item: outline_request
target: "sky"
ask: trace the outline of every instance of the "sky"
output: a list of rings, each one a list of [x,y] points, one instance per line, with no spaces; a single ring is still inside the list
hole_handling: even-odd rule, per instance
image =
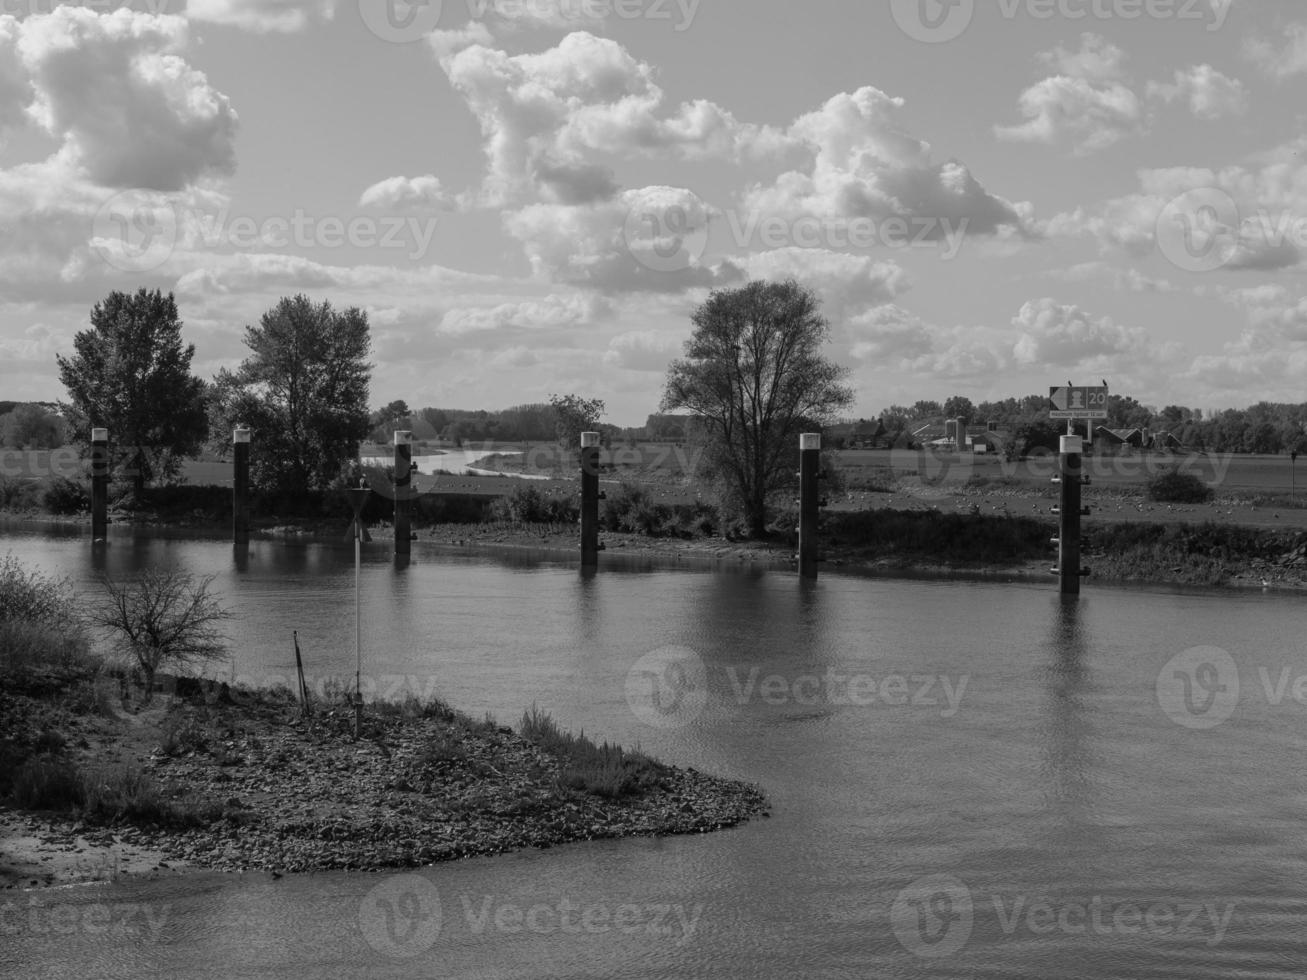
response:
[[[714,289],[791,276],[815,289],[831,327],[827,356],[848,368],[858,418],[894,405],[961,394],[977,401],[1102,380],[1145,404],[1213,409],[1307,399],[1307,132],[1307,5],[1291,0],[865,0],[336,0],[0,0],[0,399],[61,399],[56,362],[108,292],[149,287],[174,293],[202,378],[240,362],[244,330],[285,295],[366,310],[373,330],[373,404],[496,409],[572,392],[606,401],[608,423],[637,425],[658,408],[667,366],[691,333],[690,314]]]

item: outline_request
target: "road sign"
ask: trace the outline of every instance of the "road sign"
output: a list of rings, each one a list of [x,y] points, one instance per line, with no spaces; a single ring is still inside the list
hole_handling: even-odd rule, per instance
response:
[[[1107,386],[1065,386],[1063,387],[1050,387],[1051,418],[1107,419],[1108,390]]]

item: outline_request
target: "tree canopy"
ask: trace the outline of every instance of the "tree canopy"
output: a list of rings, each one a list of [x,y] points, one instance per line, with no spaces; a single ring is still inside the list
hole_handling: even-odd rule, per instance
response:
[[[262,317],[259,325],[246,327],[245,342],[251,352],[234,371],[222,370],[215,379],[212,405],[217,447],[225,453],[233,427],[244,423],[252,429],[251,468],[254,485],[290,495],[328,487],[357,456],[359,444],[369,433],[370,335],[366,313],[356,308],[335,311],[327,300],[316,305],[303,295],[283,299]]]
[[[821,355],[821,348],[829,339],[829,323],[819,312],[819,299],[810,289],[790,280],[782,282],[753,281],[738,289],[714,291],[692,314],[693,334],[685,345],[685,356],[669,365],[661,410],[686,410],[695,418],[704,442],[705,460],[722,485],[726,502],[735,506],[754,537],[766,534],[768,496],[792,481],[800,432],[833,421],[837,412],[853,402],[853,392],[841,383],[847,372]]]
[[[197,455],[208,433],[205,400],[206,383],[189,373],[195,347],[181,343],[182,324],[173,295],[141,289],[134,294],[116,291],[92,308],[90,329],[76,333],[72,357],[56,356],[61,378],[72,404],[66,408],[74,440],[89,446],[91,427],[108,427],[113,462],[120,475],[130,475],[138,493],[148,481],[176,476],[182,458]],[[122,468],[124,461],[131,465],[125,473]]]

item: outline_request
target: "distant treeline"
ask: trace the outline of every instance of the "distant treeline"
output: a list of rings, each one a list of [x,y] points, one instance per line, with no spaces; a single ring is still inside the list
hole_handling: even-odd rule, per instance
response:
[[[1207,452],[1275,454],[1307,451],[1307,404],[1260,402],[1246,409],[1227,409],[1205,416],[1202,409],[1171,405],[1159,409],[1141,404],[1136,398],[1122,395],[1110,395],[1107,420],[1098,423],[1114,429],[1137,429],[1172,435],[1184,447]],[[941,419],[963,417],[970,425],[983,425],[992,421],[1032,447],[1054,440],[1062,424],[1048,419],[1049,401],[1045,393],[974,404],[963,396],[952,396],[943,402],[921,400],[910,406],[894,405],[882,412],[878,420],[891,440],[924,424]]]

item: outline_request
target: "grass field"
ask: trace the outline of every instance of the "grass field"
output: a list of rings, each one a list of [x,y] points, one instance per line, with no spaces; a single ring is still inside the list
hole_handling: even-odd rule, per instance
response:
[[[1307,486],[1307,467],[1297,475],[1286,456],[1151,454],[1115,457],[1087,456],[1084,463],[1092,482],[1084,494],[1092,510],[1089,521],[1213,521],[1265,527],[1307,527]],[[965,510],[1026,516],[1046,514],[1058,495],[1050,479],[1056,471],[1056,456],[1045,456],[1009,463],[996,456],[919,453],[915,451],[849,450],[828,453],[843,490],[827,493],[829,510],[843,511],[879,508]],[[606,448],[601,457],[607,484],[629,482],[643,485],[656,499],[670,503],[692,502],[702,494],[691,479],[698,461],[693,449],[668,443],[640,443]],[[476,465],[506,473],[554,474],[554,478],[533,482],[546,495],[575,495],[579,483],[567,472],[574,465],[554,443],[463,445],[488,457]],[[55,475],[83,479],[86,467],[71,448],[52,451],[0,450],[0,477],[46,483]],[[1195,473],[1213,488],[1217,499],[1209,505],[1152,504],[1143,497],[1147,479],[1166,468]],[[419,492],[501,496],[519,484],[505,477],[436,475],[428,472],[415,474],[414,483]],[[231,461],[203,458],[185,463],[183,481],[195,485],[231,486]],[[383,456],[389,447],[370,447]]]

